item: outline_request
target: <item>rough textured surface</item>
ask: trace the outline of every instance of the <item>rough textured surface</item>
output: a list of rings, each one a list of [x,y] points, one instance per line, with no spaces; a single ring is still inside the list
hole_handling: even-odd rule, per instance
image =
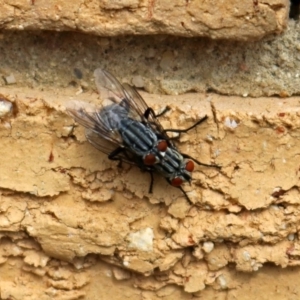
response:
[[[51,1],[43,0],[20,0],[16,1],[6,0],[1,0],[0,4],[2,8],[0,12],[0,28],[5,29],[22,30],[26,29],[35,30],[55,30],[59,31],[68,30],[79,31],[104,36],[114,36],[128,34],[148,35],[153,34],[169,34],[189,37],[196,36],[204,36],[212,38],[241,40],[258,39],[272,33],[282,32],[286,25],[289,9],[289,0],[283,0],[256,1],[250,0],[240,1],[236,0],[226,1],[203,1],[175,0],[171,2],[167,0],[104,0],[100,1],[96,0],[86,1],[81,0],[67,1],[55,0]]]
[[[248,44],[244,43],[160,36],[116,37],[106,38],[67,32],[1,32],[0,40],[0,299],[130,299],[134,300],[179,299],[287,299],[299,299],[299,260],[300,146],[300,97],[286,97],[299,94],[299,22],[290,21],[288,29],[282,36],[275,36]],[[192,184],[183,186],[194,205],[190,204],[178,190],[168,185],[163,178],[156,175],[153,194],[148,195],[149,177],[138,169],[124,165],[122,169],[86,142],[83,129],[66,115],[64,105],[71,98],[95,103],[99,101],[91,74],[98,66],[108,69],[120,79],[151,92],[166,94],[180,94],[189,91],[207,92],[173,96],[158,96],[142,93],[147,101],[157,112],[168,103],[173,109],[160,119],[165,127],[187,127],[206,114],[210,117],[205,123],[181,137],[178,143],[179,148],[206,163],[214,162],[222,166],[221,171],[197,166]],[[79,30],[116,35],[122,31],[141,34],[135,20],[147,16],[142,30],[184,35],[203,34],[208,36],[241,39],[258,38],[270,32],[279,32],[284,26],[287,2],[228,2],[219,9],[219,2],[202,3],[205,13],[195,8],[200,2],[192,1],[176,2],[171,12],[162,1],[115,1],[87,2],[23,1],[2,1],[0,23],[3,28],[46,28]],[[207,93],[212,91],[232,96],[228,97]],[[273,95],[281,98],[247,98]],[[233,14],[231,8],[238,8],[240,14]]]
[[[41,84],[44,88],[57,87],[66,87],[70,85],[77,85],[79,91],[93,88],[92,75],[94,70],[99,67],[105,68],[115,74],[123,81],[129,82],[152,93],[175,94],[181,94],[190,91],[206,92],[211,91],[222,94],[257,97],[274,95],[284,97],[300,94],[299,78],[300,74],[300,23],[290,20],[288,29],[285,34],[274,39],[266,39],[262,41],[253,43],[231,43],[223,41],[211,41],[204,39],[188,39],[162,36],[103,38],[72,33],[53,33],[3,32],[0,36],[0,85],[7,85],[7,79],[13,76],[18,86],[30,86],[38,89]]]
[[[170,186],[159,176],[155,177],[154,191],[152,195],[147,193],[149,178],[135,167],[119,168],[85,141],[83,129],[75,124],[65,113],[64,102],[74,98],[97,103],[98,97],[94,91],[88,91],[76,96],[77,88],[42,92],[26,88],[0,88],[3,111],[0,125],[1,145],[0,150],[1,186],[1,212],[0,217],[2,274],[15,275],[16,270],[24,269],[26,275],[16,277],[14,283],[5,275],[1,284],[1,298],[32,299],[38,296],[43,298],[76,299],[83,297],[94,299],[93,292],[99,297],[99,285],[113,285],[126,291],[131,299],[155,299],[179,296],[183,299],[190,299],[192,295],[199,297],[209,297],[218,291],[219,296],[241,298],[246,289],[265,290],[258,281],[249,285],[248,279],[256,276],[240,272],[258,272],[257,276],[293,290],[292,300],[299,298],[299,292],[292,282],[283,285],[279,277],[269,275],[279,270],[267,265],[271,263],[282,268],[293,266],[293,271],[280,271],[290,279],[298,273],[300,243],[298,239],[299,211],[300,99],[296,97],[288,99],[262,98],[258,107],[256,99],[230,98],[207,94],[188,94],[180,96],[156,96],[144,94],[146,101],[157,110],[168,104],[173,108],[161,121],[165,127],[186,127],[205,114],[209,116],[208,122],[180,138],[179,148],[205,163],[214,162],[222,166],[221,171],[197,166],[192,185],[184,187],[195,205],[190,205],[178,190]],[[32,288],[38,281],[30,279],[32,274],[40,278],[42,285],[35,294]],[[110,276],[121,282],[111,281]],[[269,288],[273,293],[282,293]]]

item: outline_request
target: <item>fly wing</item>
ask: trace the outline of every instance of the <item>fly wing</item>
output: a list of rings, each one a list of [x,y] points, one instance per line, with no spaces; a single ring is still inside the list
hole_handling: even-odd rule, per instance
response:
[[[121,102],[125,97],[122,85],[119,82],[114,76],[105,70],[99,68],[94,71],[95,83],[98,89],[99,94],[101,99],[110,99],[116,103]]]
[[[138,111],[130,102],[130,100],[124,88],[118,80],[111,74],[105,70],[99,68],[94,71],[95,82],[101,99],[105,102],[109,101],[119,105],[128,111],[128,115],[130,112],[130,116],[136,120],[143,121],[143,112]]]
[[[99,68],[94,71],[95,81],[97,87],[100,95],[102,99],[108,99],[126,108],[128,112],[128,116],[138,121],[148,125],[154,132],[163,136],[168,140],[168,137],[160,123],[151,110],[147,119],[144,114],[149,108],[145,101],[141,96],[131,85],[127,84],[122,85],[114,76],[107,71]]]
[[[108,118],[110,117],[109,112],[111,110],[107,109],[108,114],[104,114],[104,109],[98,109],[94,106],[82,101],[69,101],[66,105],[66,109],[70,116],[74,118],[74,120],[89,130],[95,132],[103,142],[106,146],[104,147],[102,152],[107,153],[109,152],[103,150],[107,147],[108,143],[112,144],[110,148],[113,150],[118,147],[123,145],[123,141],[119,133],[115,124],[121,116],[117,114],[113,114],[113,118]]]
[[[131,105],[131,107],[135,107],[135,110],[144,115],[144,114],[149,108],[145,101],[144,100],[141,96],[136,90],[135,88],[128,84],[124,84],[123,86],[125,90],[127,95],[128,101]],[[151,110],[147,119],[144,116],[144,122],[146,122],[154,131],[154,132],[159,134],[168,138],[162,126]]]
[[[121,150],[114,156],[112,157],[116,160],[119,160],[123,162],[125,162],[132,165],[137,165],[140,167],[142,166],[142,162],[140,158],[132,153],[127,148],[119,146],[110,142],[110,141],[104,139],[100,136],[94,131],[90,129],[86,129],[86,137],[89,142],[97,149],[106,154],[109,155],[114,151],[119,148],[121,148]]]

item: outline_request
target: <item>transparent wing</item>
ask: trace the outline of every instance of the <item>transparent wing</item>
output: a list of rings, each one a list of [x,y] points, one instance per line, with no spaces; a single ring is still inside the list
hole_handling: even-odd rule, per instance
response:
[[[107,115],[103,115],[103,109],[97,110],[98,109],[94,106],[82,101],[69,101],[66,105],[66,109],[70,116],[74,118],[74,120],[83,126],[87,129],[94,132],[99,136],[99,139],[103,140],[104,147],[102,152],[107,153],[106,148],[108,143],[112,144],[110,148],[112,150],[118,147],[123,145],[123,141],[116,128],[113,127],[113,120],[107,120]],[[119,117],[119,115],[114,115],[114,117]]]
[[[128,84],[121,85],[121,83],[111,74],[105,70],[99,69],[94,70],[95,82],[98,89],[100,95],[102,99],[108,99],[123,106],[127,108],[128,112],[128,116],[145,124],[146,124],[154,130],[154,132],[159,133],[167,137],[163,130],[163,128],[155,116],[153,112],[148,106],[144,100],[140,95],[133,87]],[[150,110],[148,118],[144,115],[147,110]]]
[[[123,86],[126,92],[128,101],[131,105],[133,107],[139,112],[137,113],[144,114],[148,110],[150,110],[149,115],[147,119],[145,117],[145,121],[154,131],[154,132],[158,133],[168,138],[168,137],[164,131],[162,126],[158,120],[155,116],[153,110],[149,108],[145,101],[144,100],[138,92],[133,87],[128,84],[124,84]]]
[[[122,151],[119,151],[114,157],[115,160],[120,160],[132,165],[138,165],[141,169],[142,163],[141,158],[138,157],[131,152],[123,146],[123,141],[117,130],[113,130],[110,126],[112,122],[106,124],[96,107],[85,102],[81,101],[69,101],[66,105],[67,111],[72,118],[77,122],[86,128],[85,134],[87,139],[95,148],[108,155],[109,155],[119,148],[122,148]]]
[[[113,157],[116,160],[121,160],[119,161],[125,162],[132,165],[138,165],[141,169],[142,163],[141,159],[137,156],[136,156],[126,148],[125,147],[121,147],[109,141],[104,139],[100,136],[94,131],[90,129],[86,129],[86,137],[89,142],[97,149],[106,154],[109,155],[119,148],[123,148]]]
[[[124,94],[124,90],[122,86],[119,82],[113,75],[106,71],[99,68],[94,71],[95,83],[99,93],[101,99],[109,99],[115,102],[115,103],[119,103],[124,99],[126,98]]]

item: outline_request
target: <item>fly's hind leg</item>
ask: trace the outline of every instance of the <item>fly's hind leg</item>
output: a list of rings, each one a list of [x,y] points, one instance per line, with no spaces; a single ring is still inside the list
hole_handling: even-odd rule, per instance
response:
[[[114,160],[119,162],[118,165],[118,167],[122,167],[122,158],[116,156],[118,155],[124,151],[124,148],[122,147],[118,147],[109,154],[108,157],[110,160]]]

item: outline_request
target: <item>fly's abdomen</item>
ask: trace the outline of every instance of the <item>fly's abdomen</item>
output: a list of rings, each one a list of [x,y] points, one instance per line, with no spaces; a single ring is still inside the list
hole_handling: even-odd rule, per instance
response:
[[[121,126],[121,121],[128,118],[128,110],[120,105],[118,104],[111,104],[101,109],[98,116],[98,122],[99,122],[105,126],[108,131],[111,130],[118,130],[122,125]]]

